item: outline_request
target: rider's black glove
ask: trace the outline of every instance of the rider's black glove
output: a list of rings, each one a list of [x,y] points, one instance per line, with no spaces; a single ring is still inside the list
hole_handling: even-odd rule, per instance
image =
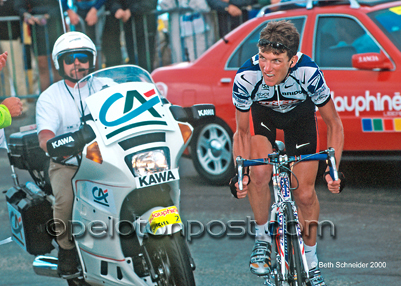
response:
[[[236,175],[230,180],[229,185],[230,189],[233,196],[238,199],[237,192],[235,185],[238,181],[238,175]]]
[[[338,176],[341,181],[340,183],[340,187],[339,192],[341,193],[344,188],[345,188],[346,184],[346,179],[343,173],[342,172],[338,172]],[[323,176],[323,179],[326,184],[327,184],[326,178],[327,177],[325,176],[330,174],[330,171],[326,171]]]
[[[238,199],[237,192],[235,185],[238,181],[238,174],[237,174],[230,180],[229,185],[230,189],[233,196]],[[243,177],[247,176],[248,178],[248,186],[251,180],[249,175],[247,174],[249,173],[245,173],[244,175],[243,173]],[[245,169],[248,171],[248,168]]]

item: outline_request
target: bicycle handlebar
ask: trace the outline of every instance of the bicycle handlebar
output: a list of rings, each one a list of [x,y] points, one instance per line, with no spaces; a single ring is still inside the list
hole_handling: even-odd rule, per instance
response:
[[[335,154],[335,150],[331,147],[326,150],[319,153],[294,156],[280,155],[277,153],[268,154],[268,158],[252,159],[244,159],[239,156],[236,159],[237,168],[238,174],[238,184],[239,190],[243,190],[243,167],[262,165],[268,164],[273,165],[282,165],[290,163],[296,163],[302,161],[314,161],[327,160],[330,170],[330,174],[333,180],[335,181],[339,179],[338,175],[338,171],[336,165]]]

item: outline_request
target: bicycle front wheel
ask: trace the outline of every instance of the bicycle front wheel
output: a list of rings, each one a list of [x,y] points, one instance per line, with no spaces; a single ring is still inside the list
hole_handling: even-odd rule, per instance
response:
[[[304,266],[301,252],[299,243],[299,239],[297,231],[297,221],[294,215],[291,204],[287,202],[286,206],[287,226],[288,248],[289,272],[288,282],[292,286],[302,286],[307,285],[305,281],[306,274],[304,270]]]

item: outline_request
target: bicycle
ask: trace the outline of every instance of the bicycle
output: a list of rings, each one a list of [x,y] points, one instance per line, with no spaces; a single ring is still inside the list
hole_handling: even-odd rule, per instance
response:
[[[244,159],[238,156],[236,159],[238,175],[238,186],[241,191],[243,187],[243,168],[251,166],[269,164],[273,166],[273,188],[275,201],[273,202],[269,225],[269,231],[272,238],[272,257],[271,271],[268,275],[264,276],[265,280],[264,284],[271,286],[283,286],[285,285],[298,286],[310,285],[308,274],[309,270],[307,265],[303,240],[296,206],[293,200],[291,191],[298,187],[291,188],[290,180],[291,170],[291,165],[296,164],[302,161],[321,160],[326,160],[330,168],[330,174],[333,180],[338,180],[338,174],[334,154],[335,152],[333,147],[318,153],[296,156],[287,156],[284,151],[285,147],[284,143],[280,141],[276,141],[277,152],[269,153],[268,158],[254,159]],[[274,280],[274,284],[270,281]]]

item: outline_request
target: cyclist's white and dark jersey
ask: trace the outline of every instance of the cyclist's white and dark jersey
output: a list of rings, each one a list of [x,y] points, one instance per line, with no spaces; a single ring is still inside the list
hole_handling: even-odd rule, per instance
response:
[[[266,136],[273,145],[276,137],[276,129],[280,129],[284,130],[287,153],[291,155],[296,155],[312,153],[316,152],[319,147],[318,143],[317,124],[315,113],[316,107],[324,106],[330,99],[330,91],[324,79],[323,74],[315,63],[308,56],[298,52],[298,61],[294,67],[290,69],[289,74],[283,82],[275,86],[269,86],[264,83],[262,72],[259,65],[259,55],[257,54],[243,64],[235,76],[233,90],[233,103],[238,110],[244,112],[251,110],[255,134]]]

